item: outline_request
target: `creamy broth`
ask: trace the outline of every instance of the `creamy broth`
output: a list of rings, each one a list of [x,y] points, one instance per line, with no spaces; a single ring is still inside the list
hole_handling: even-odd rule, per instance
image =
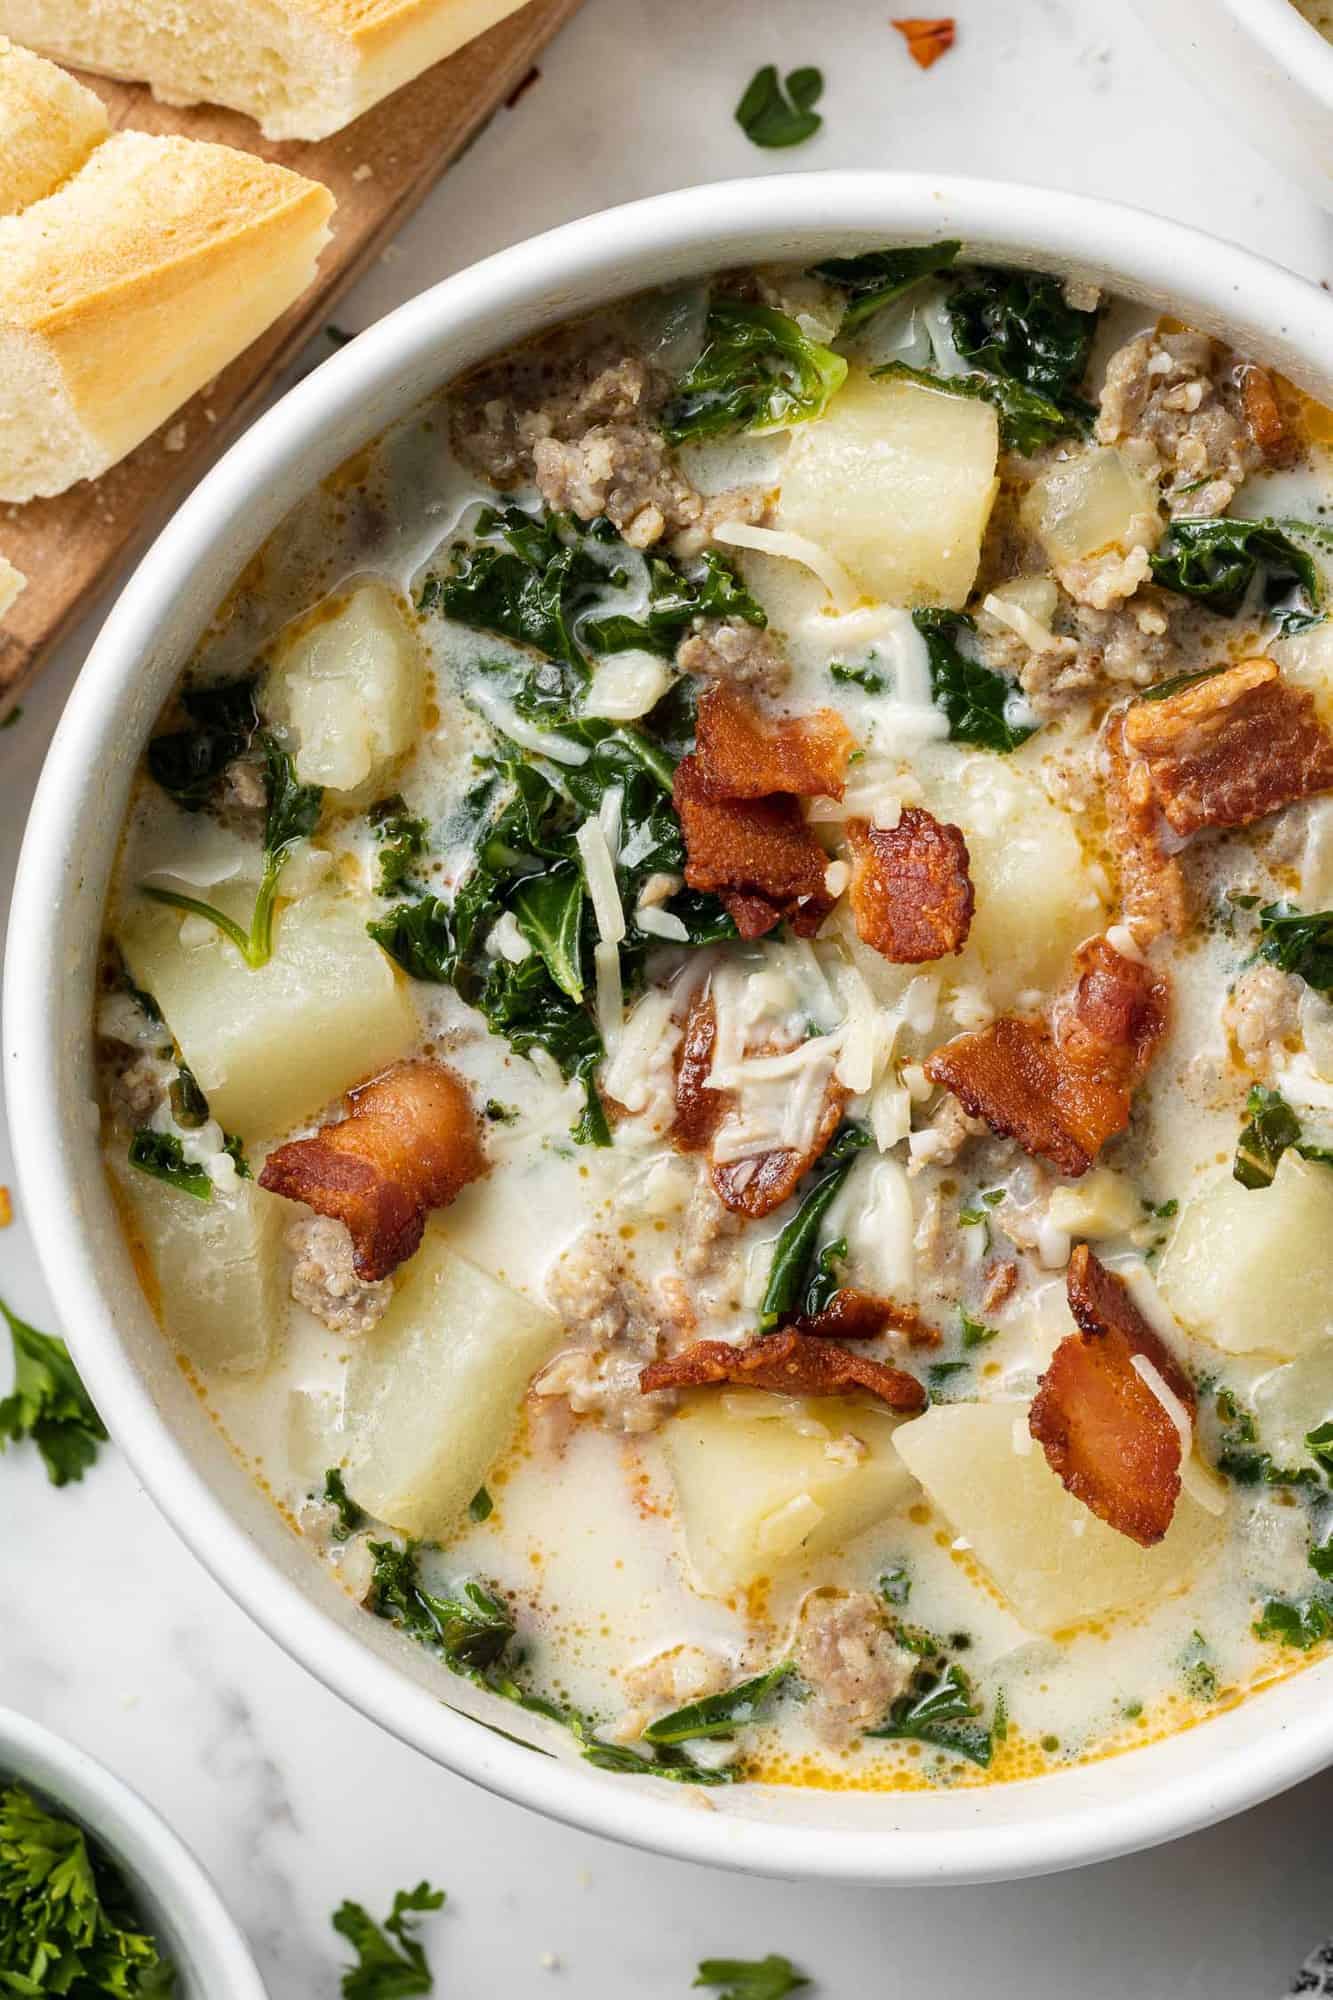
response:
[[[744,1780],[889,1788],[995,1782],[1118,1751],[1193,1723],[1312,1658],[1333,1626],[1325,1520],[1332,1409],[1333,927],[1297,923],[1333,905],[1333,628],[1324,623],[1330,417],[1238,354],[1082,287],[953,266],[948,251],[735,275],[562,329],[445,391],[307,498],[257,557],[199,646],[137,779],[109,906],[99,1035],[107,1169],[155,1311],[228,1439],[322,1563],[453,1669],[544,1710],[605,1768],[698,1784]]]

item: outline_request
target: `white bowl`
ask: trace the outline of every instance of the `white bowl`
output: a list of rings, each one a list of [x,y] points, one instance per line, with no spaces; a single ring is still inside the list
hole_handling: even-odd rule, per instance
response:
[[[1289,0],[1132,0],[1138,14],[1163,47],[1214,98],[1253,145],[1300,183],[1324,206],[1333,209],[1333,48]]]
[[[77,1821],[115,1864],[130,1890],[134,1908],[179,1972],[174,2000],[267,2000],[266,1990],[243,1937],[198,1861],[153,1809],[128,1786],[83,1751],[12,1710],[0,1708],[0,1787],[17,1780],[50,1808]]]
[[[480,1714],[512,1732],[540,1726],[448,1676],[408,1641],[352,1604],[294,1537],[210,1425],[146,1307],[108,1197],[97,1146],[89,1026],[101,909],[134,763],[156,714],[201,629],[245,563],[302,492],[457,371],[538,328],[643,287],[753,260],[804,260],[896,242],[962,237],[968,253],[1103,280],[1150,306],[1235,336],[1241,348],[1333,400],[1333,301],[1289,274],[1203,235],[1121,207],[1012,186],[904,176],[835,174],[768,178],[682,192],[589,218],[502,253],[410,302],[327,362],[243,437],[182,507],[127,585],[88,660],[54,739],[27,831],[10,925],[5,1000],[6,1087],[27,1212],[61,1321],[94,1397],[145,1487],[213,1574],[273,1636],[322,1680],[407,1742],[495,1791],[592,1831],[691,1859],[778,1873],[902,1884],[1006,1878],[1084,1863],[1171,1838],[1271,1795],[1333,1760],[1333,1659],[1186,1733],[1137,1752],[1020,1784],[928,1794],[871,1795],[743,1786],[702,1795],[532,1752],[475,1723]]]

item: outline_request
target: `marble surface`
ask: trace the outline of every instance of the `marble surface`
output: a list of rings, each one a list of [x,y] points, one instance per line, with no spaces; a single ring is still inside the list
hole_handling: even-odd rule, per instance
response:
[[[327,1916],[345,1894],[384,1906],[395,1887],[429,1875],[451,1898],[429,1933],[441,1991],[458,2000],[685,1995],[700,1955],[789,1952],[834,2000],[881,1990],[956,1996],[1080,1995],[1082,2000],[1258,2000],[1282,1993],[1308,1949],[1333,1929],[1328,1840],[1333,1773],[1231,1824],[1143,1857],[1025,1886],[911,1894],[792,1887],[731,1877],[614,1849],[481,1794],[395,1743],[328,1695],[232,1606],[160,1519],[112,1448],[81,1488],[53,1493],[26,1449],[0,1461],[0,1698],[74,1738],[136,1784],[196,1848],[249,1933],[276,2000],[335,1995],[339,1952]],[[1333,224],[1236,139],[1184,78],[1166,72],[1132,16],[1089,0],[959,0],[959,46],[928,75],[914,71],[886,21],[887,1],[730,0],[590,0],[518,105],[501,114],[339,311],[340,323],[358,329],[428,283],[511,240],[603,205],[695,181],[797,166],[954,169],[1117,196],[1230,235],[1320,281],[1333,272]],[[825,130],[796,155],[757,153],[730,120],[733,103],[758,62],[823,64]],[[29,794],[91,628],[77,635],[0,744],[0,895],[7,895]],[[18,1311],[51,1324],[20,1213],[0,1238],[0,1291]],[[0,1130],[0,1182],[13,1183],[12,1136]]]

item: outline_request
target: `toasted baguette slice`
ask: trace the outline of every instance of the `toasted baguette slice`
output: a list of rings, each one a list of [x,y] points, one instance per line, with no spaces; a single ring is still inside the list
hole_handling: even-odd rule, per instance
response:
[[[27,578],[4,557],[0,554],[0,618],[5,614],[26,586]]]
[[[230,147],[123,132],[108,139],[59,191],[19,215],[0,218],[0,500],[18,502],[59,493],[113,465],[260,334],[310,283],[334,203],[325,187]]]
[[[376,102],[516,10],[523,0],[172,0],[0,0],[0,29],[58,59],[118,78],[147,81],[160,99],[171,104],[218,103],[253,116],[268,140],[316,140],[336,132]]]
[[[82,166],[94,148],[108,136],[106,108],[96,94],[51,63],[0,36],[0,215],[12,214],[51,193]]]

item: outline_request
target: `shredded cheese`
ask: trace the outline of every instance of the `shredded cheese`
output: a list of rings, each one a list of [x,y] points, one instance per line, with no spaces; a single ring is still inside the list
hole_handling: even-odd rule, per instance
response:
[[[1180,1439],[1181,1459],[1180,1477],[1183,1489],[1210,1514],[1218,1517],[1225,1511],[1227,1503],[1224,1491],[1195,1459],[1193,1425],[1188,1411],[1147,1355],[1135,1354],[1132,1358],[1132,1366],[1171,1420]]]
[[[792,532],[761,528],[738,522],[727,522],[715,529],[715,539],[722,544],[749,549],[800,563],[817,575],[840,613],[850,611],[857,603],[860,593],[847,570],[830,551],[820,544]]]
[[[610,1055],[618,1045],[624,1028],[624,991],[617,943],[603,940],[594,946],[594,955],[597,1021],[603,1042]]]
[[[689,933],[683,921],[673,913],[656,906],[640,902],[635,911],[635,923],[642,932],[676,943],[688,943]]]
[[[578,828],[575,839],[581,858],[601,942],[608,945],[618,945],[626,936],[626,924],[617,884],[612,853],[601,818],[588,818]]]
[[[539,730],[522,718],[515,709],[481,679],[477,678],[469,684],[468,699],[492,725],[522,747],[535,751],[560,764],[575,767],[586,763],[591,754],[589,748],[553,732]]]

